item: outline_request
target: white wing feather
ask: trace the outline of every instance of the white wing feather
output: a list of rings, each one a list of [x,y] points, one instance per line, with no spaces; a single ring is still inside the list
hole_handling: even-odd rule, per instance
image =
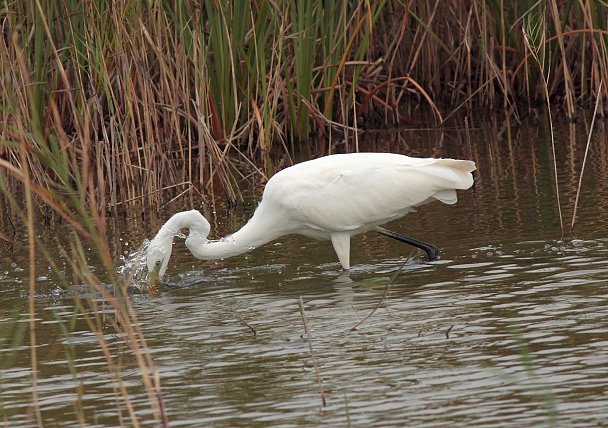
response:
[[[277,226],[291,225],[293,232],[318,237],[315,232],[346,231],[357,233],[374,227],[405,215],[416,207],[435,199],[451,205],[457,201],[455,189],[468,189],[472,184],[472,177],[469,172],[475,169],[474,162],[448,159],[420,159],[388,154],[365,153],[329,156],[310,163],[306,162],[298,164],[275,175],[267,184],[260,208],[267,212],[282,212],[283,219],[275,219]]]

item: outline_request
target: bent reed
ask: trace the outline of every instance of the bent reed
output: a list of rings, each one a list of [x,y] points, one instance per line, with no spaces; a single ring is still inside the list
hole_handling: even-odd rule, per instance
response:
[[[457,2],[396,0],[365,2],[329,1],[185,1],[165,0],[145,2],[109,1],[39,0],[32,2],[6,2],[2,11],[3,35],[0,42],[2,122],[0,153],[2,175],[14,175],[28,161],[33,181],[59,199],[79,186],[99,212],[117,213],[129,206],[154,207],[194,187],[204,193],[206,186],[220,186],[231,202],[237,200],[235,158],[265,179],[277,170],[274,160],[292,156],[303,149],[326,153],[332,149],[312,136],[351,134],[356,130],[392,126],[413,126],[412,114],[422,105],[434,112],[436,127],[446,123],[456,111],[474,115],[478,106],[507,111],[516,117],[534,106],[544,106],[546,93],[553,107],[562,107],[571,118],[577,115],[577,108],[607,97],[607,85],[599,89],[608,72],[606,7],[602,2],[538,1],[528,0],[505,4],[502,0]],[[355,151],[348,138],[339,151]]]

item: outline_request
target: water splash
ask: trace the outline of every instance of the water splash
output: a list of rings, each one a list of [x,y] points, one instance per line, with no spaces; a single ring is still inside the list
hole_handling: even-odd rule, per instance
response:
[[[140,247],[125,258],[123,258],[124,265],[117,269],[121,281],[129,287],[127,288],[137,291],[143,292],[147,291],[149,280],[149,273],[146,262],[146,254],[151,240],[145,239]]]

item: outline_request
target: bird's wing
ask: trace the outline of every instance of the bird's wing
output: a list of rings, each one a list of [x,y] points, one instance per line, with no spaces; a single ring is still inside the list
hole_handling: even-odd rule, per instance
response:
[[[287,218],[282,220],[293,225],[325,231],[349,231],[357,233],[398,218],[413,210],[418,206],[435,199],[448,203],[456,202],[455,189],[469,188],[472,184],[472,176],[466,169],[472,169],[470,165],[454,167],[453,160],[418,159],[401,156],[389,158],[362,156],[335,160],[331,162],[311,164],[310,168],[291,168],[277,180],[269,181],[264,196],[265,202],[276,207]]]

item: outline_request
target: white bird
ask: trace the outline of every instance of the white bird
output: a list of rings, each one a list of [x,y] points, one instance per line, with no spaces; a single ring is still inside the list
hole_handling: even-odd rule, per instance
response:
[[[173,238],[182,229],[190,230],[185,243],[195,258],[203,260],[221,259],[242,254],[284,235],[298,234],[313,238],[331,241],[343,268],[350,269],[350,240],[353,235],[372,230],[423,249],[431,260],[437,257],[437,247],[387,230],[378,226],[403,216],[423,204],[436,200],[453,205],[457,200],[456,189],[466,190],[473,185],[472,171],[476,169],[474,162],[466,160],[418,158],[386,153],[355,153],[332,155],[300,163],[278,172],[267,183],[260,203],[248,223],[238,231],[218,240],[207,240],[211,225],[196,209],[175,214],[163,225],[147,249],[146,261],[152,282],[157,282],[165,274],[172,249]]]

